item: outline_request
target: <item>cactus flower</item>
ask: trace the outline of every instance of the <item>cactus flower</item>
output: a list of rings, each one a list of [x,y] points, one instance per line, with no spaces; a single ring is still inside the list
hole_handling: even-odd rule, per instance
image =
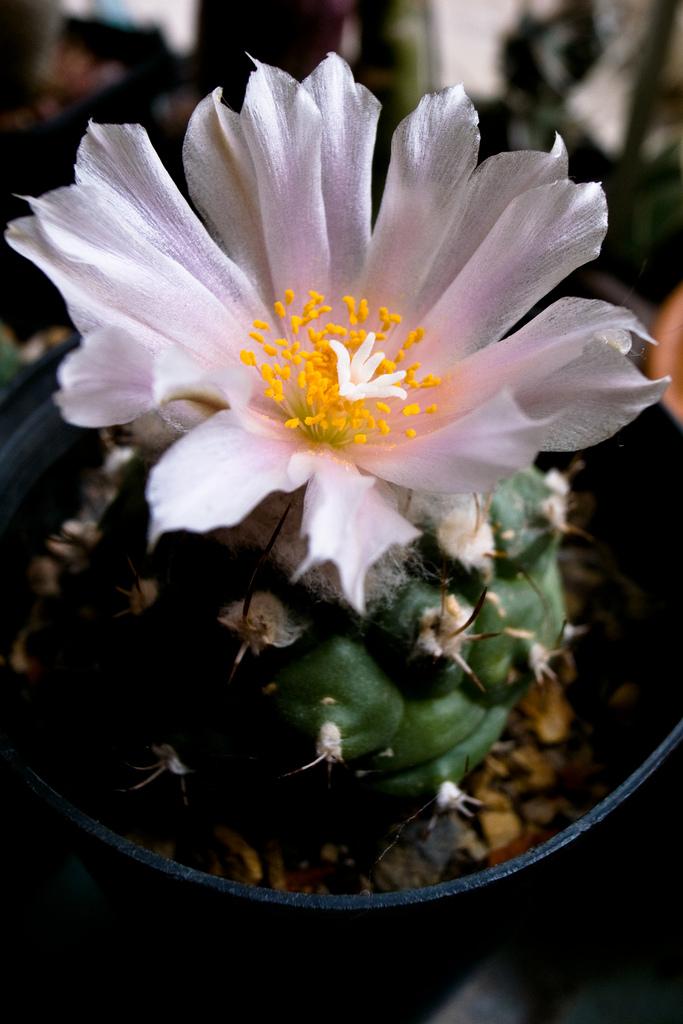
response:
[[[347,601],[362,611],[366,571],[390,546],[410,543],[418,531],[397,509],[396,487],[443,493],[483,492],[531,461],[539,450],[574,450],[608,437],[658,398],[667,382],[648,382],[628,358],[631,333],[648,338],[631,311],[598,301],[561,298],[519,329],[514,326],[567,274],[597,256],[607,225],[605,198],[598,183],[576,184],[567,177],[567,154],[559,137],[551,151],[500,153],[477,166],[477,115],[461,85],[427,95],[395,131],[385,191],[376,224],[371,228],[371,163],[379,105],[339,57],[330,54],[302,84],[275,68],[256,63],[240,115],[223,105],[218,90],[201,102],[189,123],[184,150],[186,177],[198,218],[168,176],[140,125],[90,125],[79,151],[74,184],[29,201],[34,214],[9,225],[8,243],[39,265],[62,291],[83,343],[61,366],[58,402],[67,421],[91,428],[126,423],[154,410],[173,431],[173,442],[152,470],[148,487],[153,537],[172,530],[206,531],[239,523],[270,493],[307,487],[301,520],[309,551],[301,570],[325,560],[336,564]]]

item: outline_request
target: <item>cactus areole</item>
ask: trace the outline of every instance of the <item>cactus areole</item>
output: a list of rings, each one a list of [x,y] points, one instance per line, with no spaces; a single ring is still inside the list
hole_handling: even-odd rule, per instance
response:
[[[567,478],[530,468],[539,450],[572,451],[605,439],[658,399],[667,381],[647,382],[628,357],[632,335],[650,339],[631,311],[602,302],[564,297],[516,330],[515,326],[562,278],[597,255],[608,224],[601,187],[571,182],[560,138],[549,152],[506,153],[477,164],[477,113],[460,85],[426,96],[396,130],[381,209],[371,228],[370,175],[378,104],[339,57],[330,54],[301,85],[277,69],[256,63],[240,115],[226,107],[218,90],[198,105],[183,148],[187,180],[196,215],[173,184],[139,125],[91,125],[80,147],[74,185],[29,201],[34,213],[9,225],[8,243],[35,262],[61,289],[83,341],[61,366],[58,405],[68,422],[93,428],[127,423],[152,465],[146,492],[151,514],[150,545],[171,531],[216,532],[238,555],[261,552],[281,575],[272,589],[253,583],[218,616],[235,638],[235,664],[226,665],[226,686],[241,671],[263,690],[283,736],[307,737],[311,764],[347,765],[363,785],[392,798],[433,798],[438,809],[476,810],[459,784],[501,736],[510,708],[530,686],[552,675],[565,619],[556,553],[567,524]]]

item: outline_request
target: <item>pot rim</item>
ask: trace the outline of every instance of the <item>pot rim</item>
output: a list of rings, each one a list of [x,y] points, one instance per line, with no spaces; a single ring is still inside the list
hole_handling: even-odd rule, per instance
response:
[[[568,846],[609,815],[642,786],[683,740],[682,719],[647,758],[618,786],[588,812],[551,838],[520,855],[495,866],[434,885],[388,893],[322,894],[283,891],[248,885],[210,874],[162,856],[136,844],[85,813],[54,789],[23,761],[9,737],[0,732],[0,756],[27,787],[63,819],[117,853],[166,876],[204,890],[215,891],[244,901],[283,907],[330,911],[336,913],[384,910],[417,904],[428,905],[443,899],[489,887],[518,874]]]

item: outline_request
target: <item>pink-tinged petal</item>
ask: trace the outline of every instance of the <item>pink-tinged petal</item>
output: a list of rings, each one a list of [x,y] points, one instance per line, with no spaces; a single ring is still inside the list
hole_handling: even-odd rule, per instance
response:
[[[154,370],[154,395],[157,406],[181,400],[202,402],[217,408],[230,408],[235,412],[244,409],[248,404],[254,389],[255,375],[244,366],[235,365],[208,371],[196,360],[180,348],[168,348],[156,360]]]
[[[192,430],[170,448],[151,472],[146,494],[152,511],[151,540],[156,540],[162,533],[178,530],[201,532],[237,524],[269,494],[276,491],[291,492],[301,485],[301,480],[288,474],[288,466],[294,449],[291,442],[244,432],[231,412],[220,412]]]
[[[527,191],[512,201],[450,286],[423,321],[427,332],[419,354],[433,366],[448,366],[481,347],[497,340],[539,300],[572,271],[598,255],[607,225],[605,196],[597,183],[577,185],[569,181],[559,181]]]
[[[404,487],[438,493],[487,492],[500,480],[533,461],[549,428],[547,420],[533,419],[522,410],[509,393],[502,392],[463,416],[432,432],[420,434],[414,439],[403,438],[393,443],[359,445],[354,453],[356,465],[380,478]]]
[[[312,566],[329,560],[337,566],[344,594],[353,608],[362,613],[365,601],[364,586],[366,573],[372,564],[394,544],[404,545],[412,542],[420,533],[394,509],[390,498],[381,496],[374,477],[361,475],[353,465],[332,455],[303,452],[294,456],[292,463],[301,475],[310,477],[305,496],[302,531],[308,538],[308,551],[306,559],[297,572],[297,577]]]
[[[78,183],[29,201],[36,216],[17,220],[8,225],[7,242],[42,268],[63,293],[74,321],[83,334],[99,326],[116,326],[127,331],[151,351],[159,351],[172,342],[190,350],[209,367],[238,356],[245,326],[260,306],[243,274],[222,254],[165,174],[140,126],[92,126],[79,151]]]
[[[423,97],[415,111],[402,121],[394,133],[389,170],[381,206],[370,245],[362,292],[372,301],[405,311],[406,296],[416,296],[429,273],[434,255],[446,237],[455,230],[464,212],[468,177],[476,165],[479,139],[477,115],[462,86],[458,85]]]
[[[321,180],[321,152],[322,120],[320,112],[309,92],[283,71],[257,62],[257,69],[250,76],[240,117],[243,131],[255,169],[264,232],[275,293],[281,298],[287,288],[307,297],[308,289],[326,290],[329,279],[329,248]]]
[[[244,135],[239,115],[221,102],[222,90],[218,88],[198,105],[190,120],[183,145],[183,163],[190,196],[212,235],[222,248],[258,287],[265,303],[270,304],[273,300],[272,284],[260,212],[255,170]]]
[[[627,340],[632,332],[646,340],[650,336],[631,310],[604,302],[570,297],[560,299],[515,333],[472,354],[453,367],[452,380],[446,382],[439,398],[439,411],[435,423],[472,408],[506,388],[516,395],[519,389],[543,389],[552,385],[550,378],[562,368],[576,359],[596,336],[606,339],[624,333]]]
[[[190,208],[164,167],[142,126],[137,124],[115,125],[99,125],[91,122],[78,150],[75,178],[77,184],[94,185],[104,189],[115,204],[119,199],[125,206],[127,220],[138,236],[150,248],[172,258],[209,292],[223,304],[229,303],[241,319],[248,318],[257,296],[242,269],[226,257],[225,253],[208,237],[204,227]]]
[[[355,83],[350,68],[344,60],[335,54],[329,54],[302,84],[313,97],[322,115],[322,187],[330,249],[331,294],[340,296],[351,290],[363,264],[370,236],[371,216],[371,179],[373,151],[380,104],[364,86]]]
[[[116,328],[106,328],[94,332],[82,340],[79,348],[69,354],[60,365],[58,378],[61,390],[56,393],[55,399],[67,421],[81,427],[102,427],[129,423],[154,407],[153,384],[153,356],[131,336]]]
[[[594,340],[587,345],[582,355],[547,379],[544,386],[528,386],[517,391],[516,396],[524,409],[533,416],[553,417],[542,440],[541,450],[573,451],[596,444],[611,436],[659,399],[670,382],[669,378],[651,381],[644,377],[628,358],[603,341]]]
[[[561,138],[558,134],[550,153],[534,151],[519,151],[497,154],[483,161],[474,171],[467,184],[464,211],[457,230],[449,232],[439,248],[434,251],[429,272],[410,309],[417,321],[433,306],[470,258],[508,206],[516,197],[533,188],[567,178],[567,151]]]

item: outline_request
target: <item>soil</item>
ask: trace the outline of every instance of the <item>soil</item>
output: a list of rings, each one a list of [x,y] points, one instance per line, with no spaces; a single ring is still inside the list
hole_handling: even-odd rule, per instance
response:
[[[150,556],[145,541],[144,471],[118,437],[88,435],[76,455],[87,466],[78,474],[61,466],[33,497],[5,548],[6,581],[11,597],[1,623],[0,711],[11,733],[32,765],[56,788],[92,815],[138,843],[189,865],[248,884],[315,893],[386,891],[432,884],[502,862],[546,840],[585,813],[626,776],[644,753],[633,740],[637,718],[648,714],[647,662],[636,655],[658,603],[622,575],[610,549],[590,537],[594,501],[577,476],[573,513],[575,527],[560,551],[571,634],[546,676],[512,712],[506,733],[463,786],[480,804],[474,814],[436,813],[434,801],[398,802],[374,797],[343,764],[298,770],[311,758],[306,743],[255,760],[251,710],[262,720],[263,693],[250,690],[248,656],[228,686],[236,651],[235,637],[217,622],[216,613],[240,572],[215,538],[180,533],[165,537]]]

